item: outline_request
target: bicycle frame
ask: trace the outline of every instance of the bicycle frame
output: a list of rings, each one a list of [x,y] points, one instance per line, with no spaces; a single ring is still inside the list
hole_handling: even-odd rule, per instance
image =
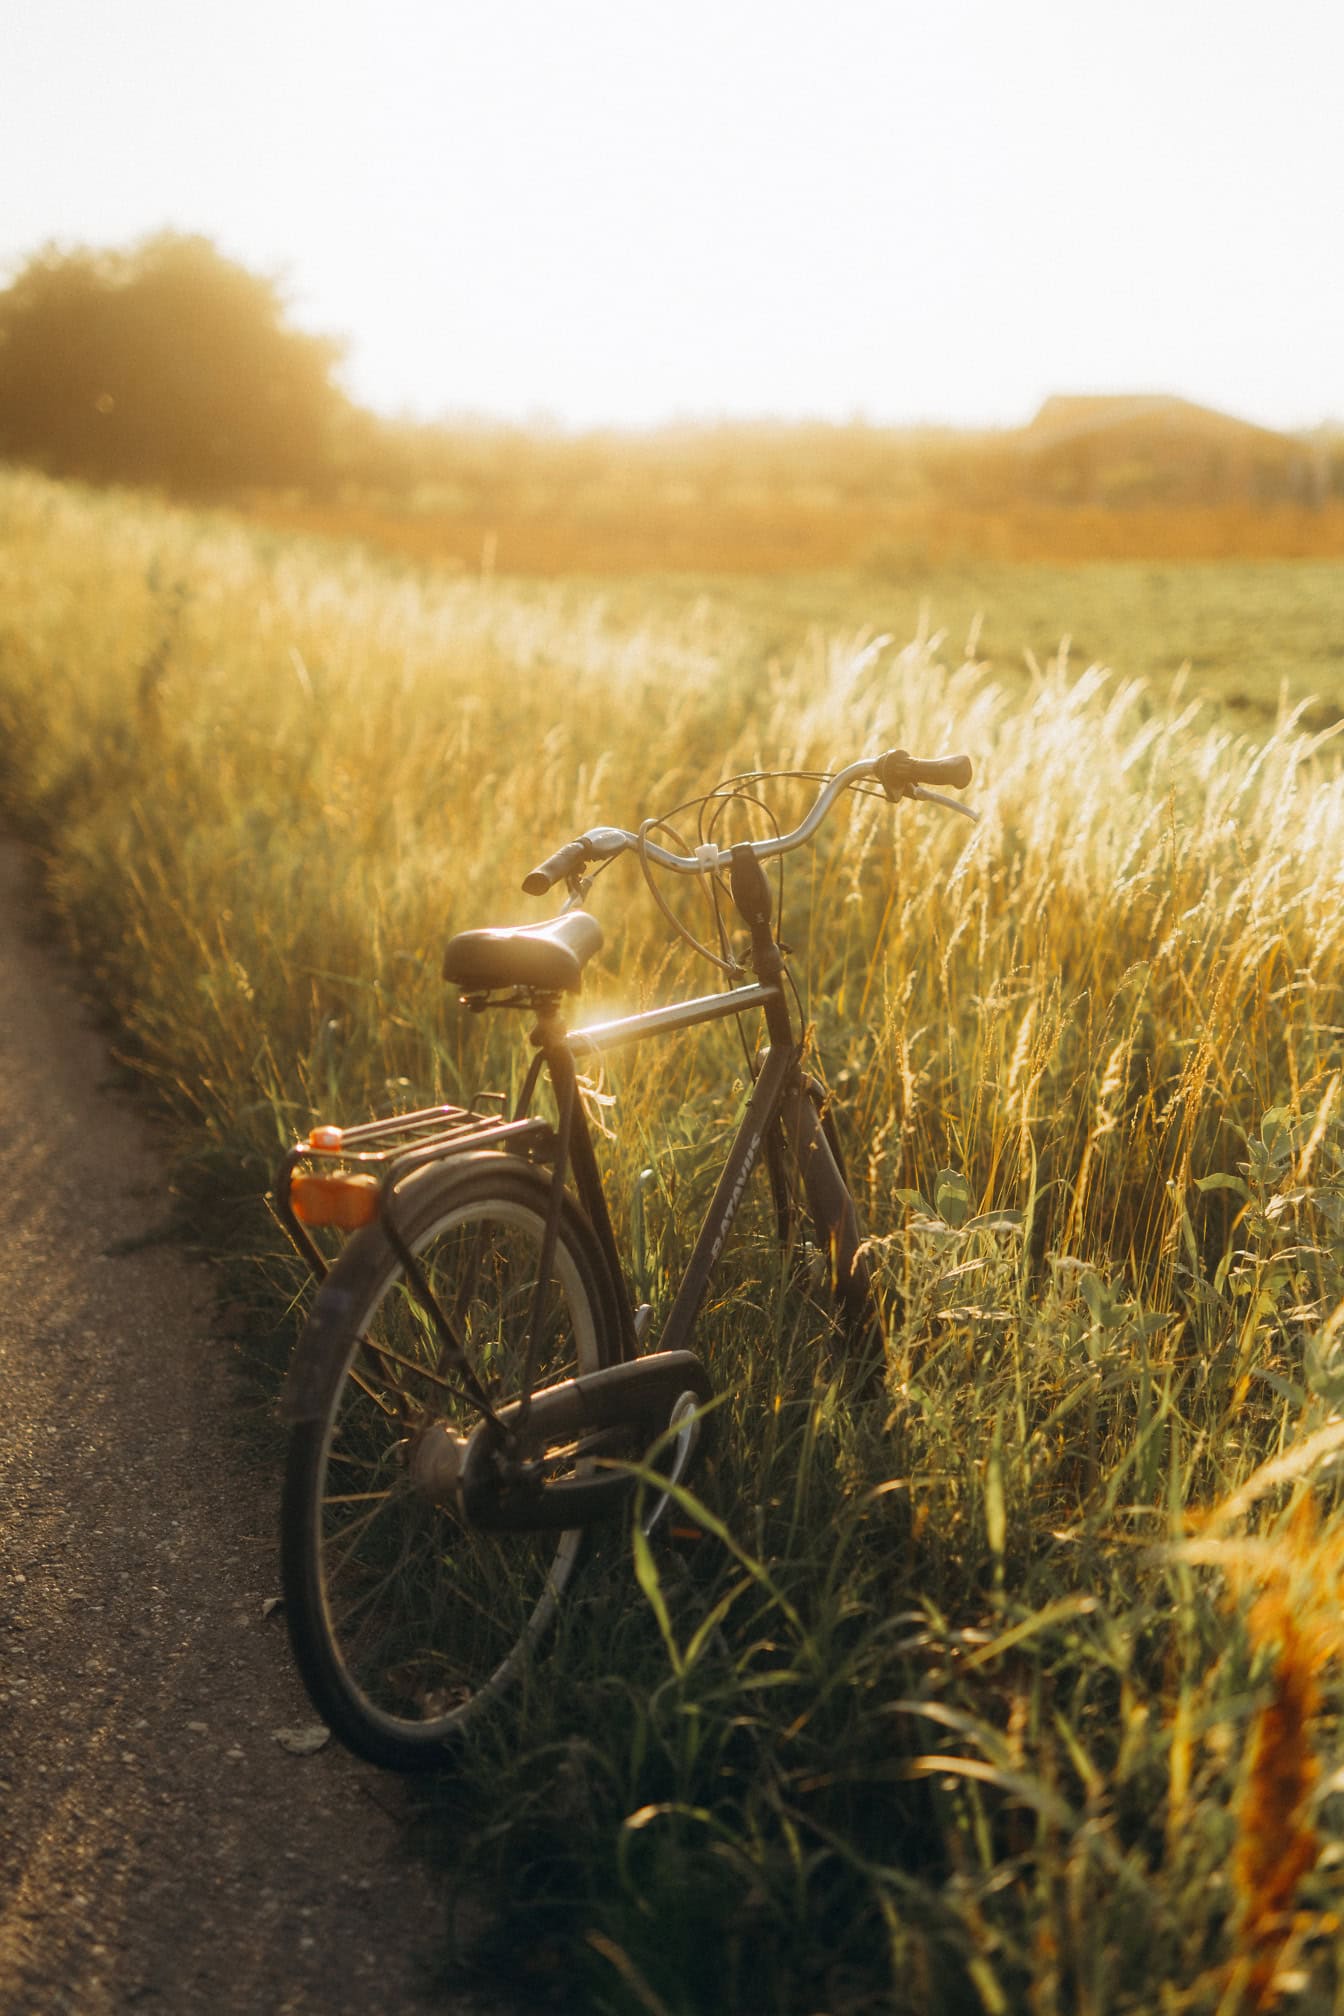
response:
[[[655,1349],[660,1353],[686,1349],[714,1267],[727,1240],[752,1171],[781,1119],[803,1176],[814,1216],[826,1232],[833,1283],[840,1288],[849,1319],[877,1325],[867,1266],[859,1252],[857,1220],[848,1187],[833,1158],[803,1078],[803,1038],[794,1029],[783,987],[784,960],[772,930],[770,893],[756,857],[746,848],[732,850],[732,888],[735,905],[751,933],[755,984],[567,1032],[560,1020],[558,998],[547,1003],[532,1034],[539,1052],[526,1078],[513,1120],[524,1122],[542,1067],[548,1070],[560,1112],[555,1171],[557,1191],[567,1166],[603,1252],[619,1302],[621,1360],[633,1358],[637,1345],[633,1310],[577,1081],[576,1062],[580,1057],[758,1009],[763,1013],[770,1043],[757,1062],[753,1088]],[[542,1282],[548,1276],[559,1215],[559,1196],[555,1196],[539,1267]]]
[[[686,1348],[715,1263],[725,1243],[768,1132],[782,1113],[790,1077],[801,1079],[802,1046],[788,1026],[788,1011],[780,987],[754,985],[567,1032],[544,1016],[537,1025],[538,1055],[524,1085],[514,1120],[524,1119],[542,1066],[547,1069],[563,1117],[557,1135],[557,1165],[572,1168],[576,1193],[593,1226],[619,1295],[622,1359],[635,1355],[634,1314],[577,1081],[576,1060],[650,1037],[692,1028],[760,1007],[784,1032],[784,1041],[774,1040],[765,1055],[656,1348],[660,1351]]]

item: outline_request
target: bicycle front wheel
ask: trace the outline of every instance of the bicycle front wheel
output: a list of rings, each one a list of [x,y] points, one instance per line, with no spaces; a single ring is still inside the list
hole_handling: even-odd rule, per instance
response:
[[[467,1436],[483,1417],[464,1387],[460,1364],[428,1315],[380,1225],[353,1238],[319,1291],[311,1322],[324,1336],[320,1406],[292,1430],[284,1488],[282,1554],[287,1619],[296,1662],[316,1710],[349,1748],[382,1767],[431,1768],[472,1717],[518,1682],[573,1579],[583,1533],[486,1532],[470,1526],[417,1482],[416,1447],[429,1429]],[[550,1185],[540,1170],[493,1153],[429,1169],[408,1183],[400,1232],[493,1407],[521,1397]],[[612,1363],[617,1336],[605,1269],[590,1228],[567,1198],[533,1353],[532,1389]],[[581,1454],[546,1451],[549,1474],[583,1474]]]

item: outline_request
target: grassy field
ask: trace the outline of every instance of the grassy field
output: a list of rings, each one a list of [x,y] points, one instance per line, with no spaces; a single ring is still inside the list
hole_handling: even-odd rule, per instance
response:
[[[911,501],[885,494],[847,494],[831,481],[808,479],[805,448],[793,473],[778,464],[796,450],[776,444],[773,469],[763,443],[725,444],[716,481],[680,484],[658,467],[659,437],[643,444],[650,463],[641,466],[638,443],[610,443],[617,468],[596,482],[537,481],[523,468],[501,471],[483,495],[444,509],[433,493],[376,493],[328,502],[263,493],[250,506],[258,521],[283,531],[361,539],[418,563],[474,572],[483,564],[516,575],[607,577],[632,572],[756,573],[779,577],[810,569],[965,566],[988,556],[1003,564],[1074,564],[1096,560],[1209,562],[1252,559],[1339,561],[1344,554],[1344,502],[1332,497],[1317,505],[1217,501],[1183,508],[1161,503],[1110,509],[1099,503],[1050,504],[1027,496],[991,504],[953,502],[933,494]]]
[[[636,628],[654,610],[679,627],[720,615],[740,630],[765,665],[792,663],[806,647],[811,632],[886,634],[901,644],[919,639],[939,661],[955,665],[969,659],[1010,680],[1039,675],[1064,645],[1075,670],[1100,663],[1126,678],[1139,677],[1165,697],[1179,680],[1184,696],[1206,701],[1250,732],[1265,733],[1285,704],[1306,703],[1308,725],[1326,727],[1344,710],[1344,562],[1258,559],[1170,562],[1123,560],[1006,564],[981,558],[956,564],[886,559],[856,572],[800,573],[782,577],[644,576],[570,588],[576,607],[596,599],[613,619]]]
[[[748,765],[829,766],[888,745],[972,753],[979,828],[858,799],[788,879],[784,916],[884,1283],[903,1297],[881,1401],[849,1409],[814,1338],[778,1298],[768,1240],[740,1239],[702,1338],[726,1401],[702,1547],[641,1593],[619,1544],[603,1549],[522,1701],[483,1733],[426,1817],[429,1850],[501,1912],[483,1958],[593,2008],[656,2013],[1329,2008],[1343,1978],[1344,1808],[1329,1762],[1339,1707],[1344,1269],[1344,787],[1335,740],[1341,643],[1337,569],[1323,563],[935,570],[904,562],[773,581],[484,579],[13,474],[0,477],[0,757],[7,805],[44,852],[52,901],[132,1060],[177,1118],[186,1198],[204,1201],[260,1311],[290,1304],[302,1284],[261,1202],[278,1150],[313,1121],[506,1083],[509,1033],[455,1013],[436,975],[447,930],[538,915],[516,886],[536,855],[600,818],[628,824]],[[610,1171],[622,1218],[639,1195],[655,1296],[697,1223],[715,1139],[734,1103],[714,1038],[621,1063]],[[693,977],[625,863],[593,892],[607,937],[591,1001],[633,1006]]]

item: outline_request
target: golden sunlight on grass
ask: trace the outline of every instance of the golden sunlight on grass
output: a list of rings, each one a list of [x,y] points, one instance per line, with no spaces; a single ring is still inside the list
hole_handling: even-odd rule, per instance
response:
[[[641,1600],[617,1545],[600,1557],[519,1714],[483,1734],[465,1769],[489,1829],[445,1821],[442,1857],[496,1858],[514,1948],[556,1941],[593,2006],[797,2012],[1251,2009],[1292,1993],[1339,1994],[1344,1822],[1316,1759],[1335,1731],[1340,1564],[1330,1456],[1344,1441],[1344,782],[1332,720],[1289,698],[1261,715],[1058,648],[1044,658],[984,646],[997,620],[884,634],[878,579],[848,581],[842,622],[783,621],[795,584],[700,595],[428,569],[217,517],[2,477],[0,737],[8,799],[44,853],[52,902],[122,1031],[122,1048],[177,1115],[184,1183],[271,1319],[301,1286],[262,1200],[279,1148],[312,1123],[510,1084],[516,1031],[455,1013],[437,975],[448,930],[539,916],[517,885],[538,854],[602,818],[628,825],[748,766],[828,767],[887,746],[971,752],[979,828],[861,798],[789,867],[782,914],[894,1321],[884,1401],[850,1410],[782,1287],[768,1239],[735,1238],[702,1341],[724,1399],[703,1547],[688,1568],[656,1563],[658,1606]],[[619,1059],[608,1164],[617,1218],[638,1237],[642,1289],[658,1302],[696,1224],[741,1060],[717,1037]],[[607,937],[590,1002],[630,1006],[698,984],[628,863],[591,893]],[[1320,1523],[1291,1505],[1311,1484]]]

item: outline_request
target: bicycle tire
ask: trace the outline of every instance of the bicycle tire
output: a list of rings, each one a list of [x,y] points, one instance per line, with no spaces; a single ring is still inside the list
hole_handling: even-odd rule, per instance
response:
[[[421,1428],[436,1422],[468,1435],[481,1411],[451,1385],[437,1333],[407,1287],[403,1267],[380,1224],[352,1238],[319,1292],[310,1321],[326,1355],[315,1416],[291,1429],[282,1508],[282,1567],[288,1629],[296,1663],[314,1708],[348,1749],[385,1769],[418,1770],[441,1765],[470,1722],[518,1682],[573,1579],[584,1533],[482,1532],[415,1487],[408,1455]],[[494,1152],[427,1169],[411,1179],[398,1221],[403,1238],[455,1326],[493,1405],[516,1398],[550,1186],[541,1170]],[[565,1199],[533,1388],[612,1363],[619,1354],[614,1297],[596,1239],[576,1205]]]

